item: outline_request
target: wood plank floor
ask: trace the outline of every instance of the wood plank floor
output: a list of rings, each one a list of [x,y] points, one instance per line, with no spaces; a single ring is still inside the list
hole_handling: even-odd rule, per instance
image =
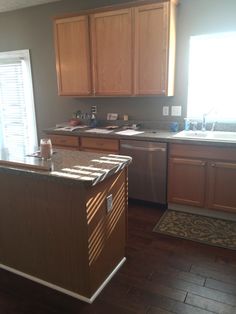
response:
[[[236,313],[236,252],[220,248],[213,247],[185,240],[172,238],[152,232],[153,228],[161,216],[163,211],[154,206],[141,205],[136,203],[129,203],[129,227],[127,247],[127,261],[117,274],[111,281],[92,305],[89,305],[57,292],[2,270],[0,270],[0,314],[51,314],[55,313],[72,314],[78,313],[87,314],[98,314],[102,313],[123,314],[169,314],[174,313],[183,314]]]

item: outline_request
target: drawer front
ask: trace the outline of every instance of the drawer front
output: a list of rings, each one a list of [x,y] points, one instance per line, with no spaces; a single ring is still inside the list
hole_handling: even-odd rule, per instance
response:
[[[169,156],[173,157],[198,158],[208,159],[215,160],[236,161],[236,150],[235,148],[225,147],[209,146],[203,145],[174,144],[170,144],[169,152]]]
[[[49,136],[52,142],[52,145],[57,146],[64,147],[62,146],[69,147],[79,148],[79,138],[75,136],[57,135],[51,135]]]
[[[113,139],[95,138],[85,137],[81,137],[80,140],[80,146],[81,150],[90,150],[101,151],[99,152],[105,151],[118,152],[119,150],[119,140]]]

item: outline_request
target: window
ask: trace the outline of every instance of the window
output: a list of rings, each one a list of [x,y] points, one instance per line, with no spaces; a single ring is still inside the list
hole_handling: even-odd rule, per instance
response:
[[[26,154],[33,151],[37,145],[37,137],[35,117],[33,94],[29,50],[19,50],[21,51],[4,52],[0,52],[0,149],[1,155],[6,153],[17,155]]]
[[[202,118],[203,114],[206,114],[208,120],[231,122],[236,120],[236,36],[236,32],[230,32],[228,33],[222,33],[197,36],[192,36],[190,40],[189,78],[188,91],[188,100],[187,115],[188,117],[197,119]]]

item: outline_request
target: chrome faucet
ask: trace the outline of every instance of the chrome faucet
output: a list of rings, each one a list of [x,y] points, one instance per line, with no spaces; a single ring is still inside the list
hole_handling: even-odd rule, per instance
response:
[[[202,131],[206,131],[206,118],[207,114],[205,112],[202,117]]]
[[[207,116],[214,111],[215,112],[217,112],[215,107],[214,106],[207,112],[203,113],[202,118],[202,131],[206,131],[206,125],[207,127],[206,118]],[[213,121],[213,122],[212,126],[211,131],[214,131],[215,126],[216,122],[217,121]]]
[[[216,130],[215,129],[217,121],[216,120],[212,122],[211,132],[212,130],[212,132]]]

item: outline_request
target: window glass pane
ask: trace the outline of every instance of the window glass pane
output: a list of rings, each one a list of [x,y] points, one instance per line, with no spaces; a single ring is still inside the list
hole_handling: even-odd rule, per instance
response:
[[[220,121],[236,121],[236,95],[235,91],[236,77],[236,32],[231,32],[229,33],[223,33],[190,37],[190,44],[189,74],[188,95],[188,101],[187,116],[190,118],[201,118],[203,114],[207,114],[209,119]]]
[[[5,152],[7,151],[11,154],[21,155],[33,152],[37,145],[37,139],[34,106],[32,84],[29,54],[28,50],[21,51],[0,53],[0,144],[1,152]]]

